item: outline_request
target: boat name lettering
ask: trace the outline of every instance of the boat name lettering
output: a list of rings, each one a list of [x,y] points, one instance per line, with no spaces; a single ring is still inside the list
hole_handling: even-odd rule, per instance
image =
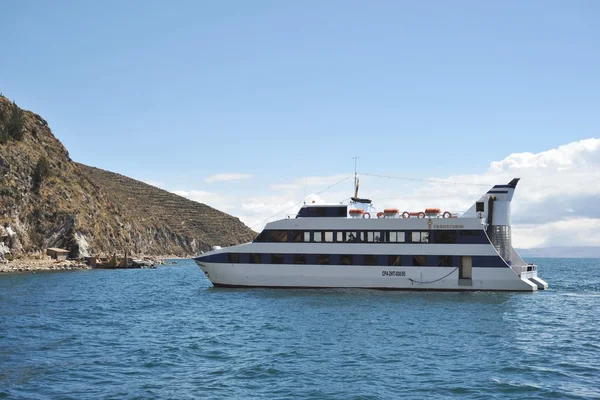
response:
[[[460,228],[458,229],[464,228],[464,225],[434,225],[432,226],[436,229],[455,229]]]
[[[402,277],[406,276],[406,271],[388,271],[384,270],[383,272],[382,270],[382,276],[400,276]]]

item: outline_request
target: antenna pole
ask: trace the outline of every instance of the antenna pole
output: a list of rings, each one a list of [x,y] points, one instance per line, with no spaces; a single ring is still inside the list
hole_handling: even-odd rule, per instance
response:
[[[354,160],[355,167],[354,176],[354,182],[355,196],[356,198],[358,194],[357,181],[357,159],[360,157],[356,156],[351,158],[355,159]]]

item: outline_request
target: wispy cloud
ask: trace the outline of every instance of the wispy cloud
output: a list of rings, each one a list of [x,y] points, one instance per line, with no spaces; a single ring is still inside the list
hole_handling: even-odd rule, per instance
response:
[[[515,177],[522,178],[516,191],[512,206],[513,234],[513,246],[523,248],[560,245],[591,245],[600,244],[600,209],[596,208],[600,200],[600,168],[600,139],[593,138],[570,143],[539,153],[514,153],[499,161],[491,162],[488,170],[480,173],[431,177],[431,182],[419,182],[377,178],[366,174],[361,177],[361,197],[372,198],[378,209],[399,208],[403,211],[417,211],[429,207],[438,207],[448,211],[461,212],[471,206],[488,188],[473,185],[505,184]],[[193,190],[175,192],[232,214],[259,232],[268,221],[284,218],[297,212],[304,197],[305,178],[301,177],[285,182],[272,183],[267,190],[262,190],[258,196],[256,192],[232,191],[216,193]],[[307,203],[314,201],[336,203],[350,196],[352,192],[352,179],[322,193],[322,190],[344,179],[346,175],[306,177]],[[239,174],[221,174],[232,180],[240,179]],[[438,181],[470,183],[470,185],[443,183]]]
[[[217,174],[204,178],[205,182],[210,183],[226,181],[238,181],[252,178],[253,176],[252,174],[234,173],[224,173],[222,174]]]

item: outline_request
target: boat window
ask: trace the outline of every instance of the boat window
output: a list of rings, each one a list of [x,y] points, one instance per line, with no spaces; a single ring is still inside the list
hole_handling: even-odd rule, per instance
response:
[[[389,255],[388,258],[388,265],[391,266],[400,266],[402,257],[401,255]]]
[[[316,231],[317,232],[313,232],[313,241],[316,242],[321,242],[322,240],[322,232]]]
[[[284,256],[281,254],[271,254],[271,263],[274,264],[283,264],[284,262]]]
[[[305,255],[301,254],[296,254],[295,256],[294,254],[293,260],[294,264],[306,264],[306,259]]]
[[[325,265],[330,264],[330,260],[329,255],[317,255],[317,264],[321,265]]]
[[[268,236],[269,231],[263,231],[255,238],[254,242],[267,242],[269,234]]]
[[[324,207],[317,207],[317,216],[320,217],[325,217],[327,209]]]
[[[240,254],[238,253],[228,253],[228,262],[231,263],[239,263],[240,261]]]
[[[347,206],[342,206],[344,207],[337,207],[337,217],[347,217]]]
[[[476,212],[484,212],[484,202],[476,202]]]
[[[336,242],[344,242],[344,232],[342,232],[338,231],[337,233],[336,231]]]
[[[288,232],[286,231],[271,231],[269,237],[269,242],[287,242],[288,240]]]
[[[293,231],[291,232],[292,242],[303,242],[307,241],[305,239],[306,233],[310,233],[309,232],[299,231]]]
[[[456,243],[457,237],[456,235],[456,231],[452,230],[445,231],[443,230],[437,230],[439,231],[434,231],[434,242],[437,243]]]
[[[249,262],[253,264],[260,264],[261,262],[261,254],[255,253],[253,253],[249,255]]]
[[[385,232],[387,237],[387,242],[392,243],[401,243],[405,242],[405,232],[399,231],[401,232],[393,231],[388,231],[390,232]]]
[[[452,260],[453,262],[453,257],[451,256],[439,256],[438,263],[439,266],[451,267],[453,265]]]
[[[364,255],[364,265],[367,265],[372,266],[377,265],[377,256],[375,255]]]
[[[420,256],[413,256],[413,266],[425,266],[426,262],[426,256],[422,255],[418,255]]]
[[[323,232],[323,241],[326,242],[330,243],[333,242],[333,232],[329,231],[327,232]]]
[[[353,265],[353,256],[351,255],[341,255],[340,258],[340,265]]]
[[[366,241],[370,243],[379,242],[381,241],[381,232],[377,231],[373,232],[372,231],[370,232],[366,232]]]
[[[355,232],[345,232],[345,238],[346,242],[356,242],[356,237]]]
[[[460,236],[478,236],[481,234],[482,230],[460,230]]]
[[[412,232],[411,237],[413,243],[428,243],[429,241],[429,232]]]
[[[357,241],[360,242],[365,242],[366,238],[366,236],[365,232],[358,232]]]

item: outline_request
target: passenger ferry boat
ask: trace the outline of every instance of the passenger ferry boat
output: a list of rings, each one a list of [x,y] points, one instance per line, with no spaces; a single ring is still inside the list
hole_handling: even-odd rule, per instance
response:
[[[377,213],[370,200],[358,198],[358,186],[355,178],[355,192],[349,204],[304,204],[294,218],[286,218],[269,223],[253,242],[226,248],[219,247],[194,259],[215,287],[352,288],[392,289],[396,290],[507,291],[533,291],[547,289],[548,284],[537,275],[537,265],[526,263],[517,253],[511,244],[510,205],[519,177],[504,185],[496,185],[461,215],[434,209],[412,212],[389,208]]]

